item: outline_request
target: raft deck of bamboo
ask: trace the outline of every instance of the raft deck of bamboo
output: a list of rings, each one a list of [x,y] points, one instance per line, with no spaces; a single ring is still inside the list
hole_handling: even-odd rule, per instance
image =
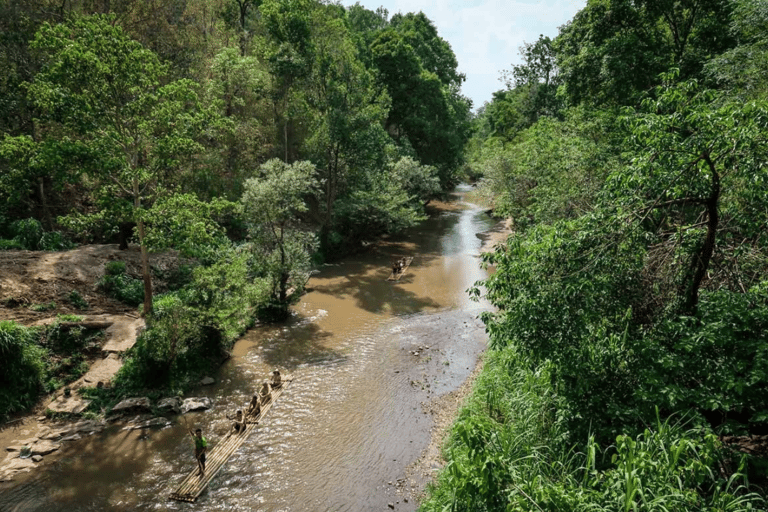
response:
[[[257,424],[265,415],[292,379],[283,377],[281,386],[272,389],[272,399],[262,406],[259,416],[254,417],[250,416],[246,418],[246,429],[241,433],[230,432],[224,439],[206,452],[206,470],[204,475],[198,475],[198,468],[196,462],[193,470],[181,483],[175,491],[171,493],[169,499],[187,502],[194,502],[207,487],[212,480],[231,456],[246,440],[255,429]]]
[[[387,280],[390,281],[398,281],[404,274],[410,265],[414,258],[412,257],[404,257],[405,262],[402,268],[397,272],[393,271]]]

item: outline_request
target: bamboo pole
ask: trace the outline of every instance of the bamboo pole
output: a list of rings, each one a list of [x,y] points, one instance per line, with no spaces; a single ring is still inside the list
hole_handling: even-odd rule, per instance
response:
[[[254,418],[246,418],[246,429],[241,433],[228,433],[221,442],[210,449],[206,458],[206,473],[198,476],[198,468],[194,469],[181,483],[174,492],[170,494],[169,499],[188,502],[194,502],[207,487],[211,481],[234,453],[246,440],[255,429],[257,424],[265,415],[293,378],[284,377],[280,386],[272,391],[272,399],[262,407],[259,415]]]

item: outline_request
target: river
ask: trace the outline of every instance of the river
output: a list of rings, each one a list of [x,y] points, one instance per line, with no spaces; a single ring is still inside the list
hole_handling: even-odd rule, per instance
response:
[[[481,235],[499,226],[478,207],[464,201],[469,186],[461,186],[446,203],[435,204],[429,219],[401,236],[379,243],[367,252],[319,269],[289,320],[282,325],[252,328],[234,347],[233,356],[213,376],[217,384],[196,389],[193,395],[212,397],[215,406],[207,411],[189,414],[163,430],[121,431],[117,425],[83,440],[67,444],[60,458],[30,479],[1,493],[1,511],[189,510],[342,511],[414,510],[419,506],[409,492],[423,486],[423,477],[408,478],[405,471],[429,445],[433,420],[421,404],[457,389],[469,376],[485,346],[486,336],[478,314],[489,305],[471,301],[466,290],[485,275],[477,259],[482,245]],[[276,367],[295,377],[254,433],[233,456],[194,505],[167,500],[172,489],[193,467],[194,461],[184,422],[201,427],[213,445],[230,424],[224,417],[246,403],[258,385]],[[401,255],[414,255],[413,263],[399,282],[387,282],[390,261]]]

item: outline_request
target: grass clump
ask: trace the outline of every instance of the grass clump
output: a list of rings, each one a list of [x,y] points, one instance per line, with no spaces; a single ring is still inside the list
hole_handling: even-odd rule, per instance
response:
[[[55,302],[52,302],[48,303],[34,304],[29,307],[30,310],[37,312],[43,312],[52,310],[56,309],[56,304]]]

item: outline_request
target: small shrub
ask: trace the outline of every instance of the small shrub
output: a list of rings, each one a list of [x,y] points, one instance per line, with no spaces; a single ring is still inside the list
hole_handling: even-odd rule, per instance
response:
[[[58,231],[45,232],[40,222],[33,218],[29,218],[16,221],[11,224],[11,231],[14,236],[13,241],[3,241],[0,244],[0,249],[19,249],[53,251],[58,251],[72,249],[74,245],[65,235]]]
[[[29,218],[16,221],[11,224],[11,229],[15,236],[15,240],[24,248],[30,250],[38,250],[43,236],[43,228],[40,222],[33,218]]]
[[[19,250],[24,249],[21,243],[14,239],[0,239],[0,250]]]
[[[88,303],[77,290],[72,290],[68,297],[69,302],[77,309],[82,310],[88,309],[89,305]]]
[[[39,242],[39,249],[46,251],[58,251],[67,250],[73,248],[75,245],[60,232],[56,231],[44,232]]]
[[[22,410],[33,404],[41,390],[45,371],[44,366],[45,350],[37,344],[40,329],[34,328],[28,328],[11,321],[1,321],[0,326],[0,385],[0,418],[6,417],[10,413]]]
[[[56,303],[54,302],[49,302],[51,303],[34,304],[29,307],[30,310],[37,312],[43,312],[55,309],[56,307]]]
[[[111,297],[121,301],[132,306],[138,306],[144,301],[144,289],[142,281],[131,277],[125,274],[126,267],[124,262],[120,261],[114,261],[105,264],[105,275],[99,282],[98,286]]]
[[[119,276],[125,274],[126,270],[126,266],[125,262],[121,261],[112,261],[105,264],[105,271],[106,275],[115,276]]]

